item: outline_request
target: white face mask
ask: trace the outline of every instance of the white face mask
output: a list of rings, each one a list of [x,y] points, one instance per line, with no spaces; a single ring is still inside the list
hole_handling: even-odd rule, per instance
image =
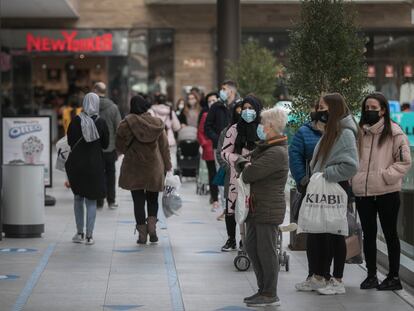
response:
[[[179,111],[180,110],[183,110],[185,106],[184,103],[180,103],[178,106]]]

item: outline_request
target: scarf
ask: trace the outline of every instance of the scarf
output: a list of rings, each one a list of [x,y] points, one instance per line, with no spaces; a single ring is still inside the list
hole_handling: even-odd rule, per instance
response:
[[[99,111],[99,102],[100,100],[97,94],[93,93],[89,93],[84,96],[83,102],[83,110],[79,116],[81,120],[81,126],[82,134],[86,142],[92,142],[98,140],[100,137],[93,118],[92,117],[96,116],[97,118]]]

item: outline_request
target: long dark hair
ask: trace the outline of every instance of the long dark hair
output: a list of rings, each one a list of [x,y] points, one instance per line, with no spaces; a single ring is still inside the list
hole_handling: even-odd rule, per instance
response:
[[[382,93],[378,92],[374,92],[365,97],[362,103],[361,112],[361,118],[359,124],[360,128],[363,128],[365,118],[366,114],[366,102],[370,99],[374,99],[378,101],[381,107],[384,111],[384,116],[383,114],[384,122],[384,127],[381,134],[377,145],[381,146],[387,139],[387,138],[392,137],[392,128],[389,105],[388,101]]]
[[[338,93],[325,94],[321,99],[328,105],[329,115],[328,121],[325,128],[325,131],[321,139],[318,152],[316,156],[316,160],[322,159],[322,165],[324,164],[337,138],[340,134],[341,130],[340,122],[342,119],[350,114],[350,110],[345,101],[342,95]]]

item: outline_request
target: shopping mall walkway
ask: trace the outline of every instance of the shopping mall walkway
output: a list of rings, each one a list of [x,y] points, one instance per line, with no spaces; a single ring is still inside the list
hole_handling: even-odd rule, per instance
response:
[[[195,195],[195,185],[189,182],[184,184],[182,191],[184,202],[181,216],[173,217],[161,225],[165,230],[159,230],[160,242],[157,246],[138,247],[135,242],[132,203],[129,192],[119,191],[120,209],[110,211],[107,207],[98,212],[95,235],[96,244],[92,246],[74,244],[70,241],[75,231],[71,192],[63,187],[63,175],[55,171],[54,189],[47,191],[57,197],[58,204],[54,207],[47,207],[46,232],[42,239],[6,239],[0,242],[0,280],[0,310],[56,311],[95,310],[148,310],[152,311],[173,310],[203,311],[224,310],[251,310],[242,303],[243,297],[252,294],[256,287],[253,271],[237,272],[232,264],[235,253],[223,253],[219,251],[226,238],[223,222],[216,221],[216,215],[210,211],[207,198]],[[290,310],[294,311],[333,310],[350,310],[403,311],[414,309],[394,292],[360,291],[357,287],[364,277],[364,272],[358,265],[347,265],[345,275],[347,295],[324,297],[311,293],[297,293],[293,286],[306,276],[306,261],[304,252],[291,252],[291,272],[281,271],[279,278],[279,296],[283,306],[260,310]]]

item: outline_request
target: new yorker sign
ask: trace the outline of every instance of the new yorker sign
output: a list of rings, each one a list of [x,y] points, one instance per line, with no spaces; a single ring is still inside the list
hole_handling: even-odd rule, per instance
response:
[[[48,36],[36,35],[30,32],[26,36],[26,48],[27,52],[111,52],[113,49],[113,37],[112,33],[105,33],[101,35],[97,35],[84,38],[79,38],[78,31],[61,31],[61,38],[55,38]]]

